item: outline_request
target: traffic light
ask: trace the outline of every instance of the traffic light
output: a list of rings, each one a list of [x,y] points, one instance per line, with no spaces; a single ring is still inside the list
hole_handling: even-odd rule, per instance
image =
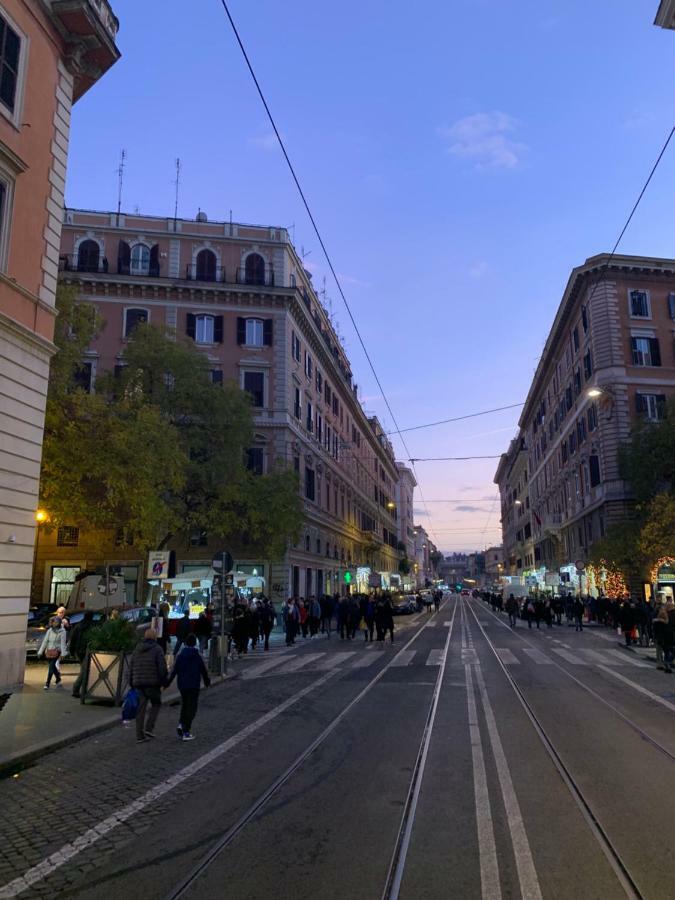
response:
[[[349,585],[352,581],[352,576],[351,572],[347,571],[345,571],[343,578],[345,584]]]
[[[455,585],[456,591],[457,593],[461,592],[462,588],[462,586],[461,584],[457,584]]]

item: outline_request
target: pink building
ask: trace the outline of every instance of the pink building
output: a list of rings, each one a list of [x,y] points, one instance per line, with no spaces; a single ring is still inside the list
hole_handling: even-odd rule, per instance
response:
[[[0,0],[0,693],[23,679],[26,621],[29,600],[49,361],[53,351],[54,312],[72,102],[79,99],[120,56],[115,44],[118,22],[106,0]]]
[[[61,251],[61,278],[77,286],[81,298],[95,304],[107,324],[83,361],[83,384],[94,390],[97,373],[124,365],[125,340],[140,321],[190,337],[208,357],[214,382],[233,379],[253,397],[255,437],[248,456],[250,465],[261,473],[277,465],[293,466],[299,473],[305,513],[302,539],[280,560],[234,558],[237,569],[262,576],[275,601],[291,593],[303,596],[343,590],[345,572],[351,568],[354,582],[359,568],[397,574],[399,561],[395,496],[398,474],[391,445],[377,422],[364,414],[353,383],[350,362],[284,228],[209,221],[203,212],[193,220],[70,210],[66,210]],[[123,567],[127,583],[142,587],[144,562],[133,549],[111,548],[106,561],[87,556],[86,539],[74,526],[59,544],[58,534],[41,541],[37,577],[45,598],[61,590],[57,578],[72,579],[83,566],[110,561]],[[205,535],[188,535],[176,547],[178,572],[210,563],[218,544]]]

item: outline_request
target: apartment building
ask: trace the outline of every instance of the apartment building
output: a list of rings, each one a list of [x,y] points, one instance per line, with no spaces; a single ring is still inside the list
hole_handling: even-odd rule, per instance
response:
[[[675,0],[660,0],[655,19],[654,24],[665,29],[675,29]]]
[[[46,397],[54,327],[55,301],[72,103],[78,100],[120,56],[115,42],[119,24],[106,0],[0,0],[0,692],[22,681],[24,668],[26,616],[29,602]]]
[[[403,463],[397,461],[398,478],[396,488],[396,499],[398,530],[398,542],[403,545],[405,557],[411,561],[414,557],[415,535],[413,502],[414,490],[417,484],[413,471]]]
[[[657,420],[663,415],[666,399],[675,392],[675,261],[641,257],[597,255],[572,271],[530,388],[519,423],[520,434],[496,472],[501,494],[505,552],[509,561],[518,553],[517,528],[520,519],[531,527],[534,549],[534,567],[539,584],[556,587],[556,577],[579,588],[587,588],[576,564],[584,562],[594,541],[603,536],[610,525],[625,518],[632,502],[631,488],[620,476],[618,454],[620,444],[629,437],[632,426],[641,420]],[[531,510],[531,520],[512,509],[518,502]],[[514,474],[504,476],[510,465]]]
[[[521,576],[532,574],[535,564],[535,556],[528,477],[528,456],[524,437],[520,433],[511,443],[507,452],[502,455],[494,480],[499,487],[501,502],[501,518],[503,538],[503,574],[509,576]]]
[[[76,286],[81,299],[95,304],[106,325],[83,359],[83,386],[95,391],[97,374],[124,365],[125,341],[141,321],[190,338],[208,357],[214,383],[233,379],[253,397],[254,441],[247,455],[251,469],[262,473],[280,465],[293,467],[298,472],[305,517],[302,536],[281,561],[233,555],[236,570],[262,577],[273,600],[347,590],[347,583],[366,589],[371,574],[380,573],[385,586],[398,571],[397,466],[390,441],[376,418],[366,416],[359,401],[350,363],[311,281],[284,228],[209,221],[202,211],[192,220],[67,209],[65,215],[61,253],[61,279]],[[86,536],[73,527],[41,538],[35,587],[43,597],[53,596],[84,567],[108,561],[123,568],[126,581],[143,591],[144,561],[132,547],[108,547],[105,560],[88,556]],[[205,534],[183,536],[175,545],[178,573],[209,565],[221,544]]]

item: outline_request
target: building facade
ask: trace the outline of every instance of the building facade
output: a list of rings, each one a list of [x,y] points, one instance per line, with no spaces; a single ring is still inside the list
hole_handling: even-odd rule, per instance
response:
[[[49,364],[54,348],[55,289],[57,281],[71,112],[71,107],[120,56],[115,43],[119,24],[106,0],[0,0],[0,57],[2,76],[0,83],[0,690],[22,682],[24,665],[26,616],[29,602],[40,467]]]
[[[251,395],[254,417],[254,445],[248,451],[249,466],[261,473],[278,466],[293,467],[298,473],[305,517],[302,535],[283,560],[234,558],[235,569],[262,577],[273,599],[345,591],[347,583],[367,590],[370,575],[381,574],[384,587],[397,580],[399,562],[397,489],[399,474],[391,444],[377,419],[364,414],[346,354],[285,229],[209,221],[203,212],[191,220],[66,209],[61,250],[61,279],[77,288],[80,299],[95,304],[106,324],[82,362],[84,387],[95,391],[97,374],[124,365],[125,342],[140,321],[191,339],[208,358],[214,383],[232,379]],[[40,541],[35,589],[45,598],[60,590],[58,579],[71,582],[79,569],[109,562],[124,563],[127,579],[143,592],[144,560],[130,548],[108,546],[105,559],[77,552],[87,546],[86,536],[77,534],[78,546],[72,546],[77,522],[68,534],[45,534]],[[221,543],[201,533],[176,544],[177,572],[210,565]]]
[[[631,489],[619,473],[619,447],[629,436],[633,425],[642,420],[659,420],[664,413],[666,399],[675,392],[675,260],[599,255],[572,271],[526,400],[519,424],[521,433],[499,465],[497,476],[501,495],[505,553],[510,568],[512,558],[528,553],[529,544],[518,545],[519,523],[531,526],[535,572],[539,585],[555,588],[560,584],[583,589],[590,587],[579,573],[594,541],[603,536],[611,524],[625,520],[632,503]]]
[[[535,554],[528,477],[528,455],[524,437],[520,433],[511,443],[507,452],[502,456],[494,479],[499,488],[501,501],[501,518],[503,538],[502,551],[503,555],[504,575],[518,578],[532,574],[535,566]]]
[[[660,0],[655,19],[654,24],[665,29],[675,29],[675,0]]]
[[[398,544],[403,545],[405,558],[411,561],[414,559],[415,533],[413,504],[414,490],[417,484],[413,471],[403,463],[397,462],[398,478],[396,489],[396,499],[398,522]]]

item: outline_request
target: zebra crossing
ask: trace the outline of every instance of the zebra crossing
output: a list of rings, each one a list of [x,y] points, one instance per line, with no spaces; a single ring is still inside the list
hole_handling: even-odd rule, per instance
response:
[[[391,645],[385,644],[368,643],[365,647],[352,651],[344,651],[278,654],[261,662],[256,662],[243,670],[240,676],[244,681],[266,677],[309,672],[325,672],[338,669],[345,670],[362,670],[374,664],[385,655],[390,656],[392,652]],[[396,668],[420,665],[436,667],[443,664],[445,657],[443,648],[429,650],[403,650],[396,652],[391,661],[392,668]],[[373,652],[364,652],[374,648]]]
[[[634,658],[616,649],[591,649],[579,648],[572,650],[561,647],[555,647],[547,646],[550,656],[535,648],[518,648],[523,656],[522,660],[512,649],[494,647],[503,665],[510,666],[519,665],[523,662],[532,662],[538,665],[553,665],[562,661],[574,666],[629,666],[652,669],[650,664]]]

